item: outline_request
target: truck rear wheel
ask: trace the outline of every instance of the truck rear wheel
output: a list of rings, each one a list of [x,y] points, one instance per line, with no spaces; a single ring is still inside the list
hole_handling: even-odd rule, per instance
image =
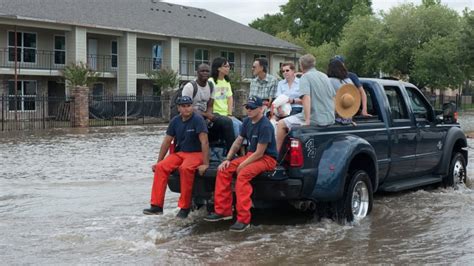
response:
[[[368,215],[371,211],[373,203],[373,188],[368,174],[362,170],[358,170],[349,175],[350,180],[347,186],[342,199],[336,202],[336,208],[335,212],[337,221],[343,224],[346,222],[359,221]]]
[[[448,175],[443,180],[445,187],[451,186],[455,188],[464,183],[465,185],[466,181],[466,161],[464,157],[460,152],[456,152],[452,158],[450,163]]]

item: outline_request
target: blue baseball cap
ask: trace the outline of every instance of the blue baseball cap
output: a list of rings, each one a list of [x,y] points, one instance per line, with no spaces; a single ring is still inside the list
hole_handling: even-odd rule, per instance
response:
[[[251,109],[255,109],[263,106],[263,102],[262,99],[256,96],[251,96],[253,97],[249,97],[247,102],[244,106],[247,108]]]
[[[345,62],[345,58],[341,55],[336,55],[335,54],[334,59],[339,61],[343,63]]]
[[[176,99],[176,104],[181,105],[188,104],[192,104],[193,102],[192,98],[188,96],[181,96]]]

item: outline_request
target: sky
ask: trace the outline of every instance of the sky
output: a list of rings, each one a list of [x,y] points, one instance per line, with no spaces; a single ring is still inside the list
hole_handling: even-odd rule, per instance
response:
[[[183,5],[201,8],[205,9],[243,24],[247,25],[254,20],[262,17],[266,14],[273,14],[279,12],[279,6],[288,2],[288,0],[164,0],[163,2],[173,3]],[[388,11],[390,8],[406,2],[411,2],[416,4],[420,4],[422,0],[413,0],[409,1],[405,0],[372,0],[372,7],[376,14],[380,10]],[[474,0],[441,0],[442,4],[446,4],[451,8],[461,13],[464,8],[467,7],[472,10],[474,9]]]

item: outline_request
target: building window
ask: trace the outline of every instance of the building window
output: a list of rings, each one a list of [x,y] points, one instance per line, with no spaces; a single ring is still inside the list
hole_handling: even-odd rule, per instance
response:
[[[97,101],[101,101],[103,100],[104,92],[104,84],[102,83],[95,83],[93,86],[92,92],[93,100]]]
[[[259,58],[266,58],[268,57],[264,54],[254,54],[254,60],[255,60]]]
[[[36,111],[36,105],[35,100],[37,92],[37,85],[36,81],[25,81],[23,80],[17,81],[17,85],[16,87],[17,91],[15,94],[15,81],[11,80],[8,83],[9,95],[9,99],[8,110],[11,111],[17,110],[20,111]],[[16,101],[15,101],[15,96],[17,96]],[[15,107],[15,103],[16,102],[16,109]]]
[[[195,70],[197,71],[198,68],[200,64],[209,64],[209,51],[204,49],[196,49],[195,52],[194,60],[195,62]]]
[[[36,37],[36,33],[31,33],[17,32],[17,40],[16,44],[17,50],[17,61],[19,62],[32,63],[36,63],[36,48],[37,42]],[[9,61],[11,62],[15,61],[15,32],[9,30],[8,35],[8,39]]]
[[[54,36],[54,63],[57,64],[65,64],[66,58],[66,53],[65,36]]]
[[[113,68],[117,68],[118,64],[118,45],[117,41],[112,41],[111,44],[111,67]]]
[[[226,58],[229,63],[231,71],[232,70],[234,70],[235,62],[235,54],[234,52],[222,51],[221,52],[221,57],[222,57]]]
[[[161,69],[162,65],[163,55],[163,49],[161,44],[154,44],[152,50],[152,69],[155,70]]]

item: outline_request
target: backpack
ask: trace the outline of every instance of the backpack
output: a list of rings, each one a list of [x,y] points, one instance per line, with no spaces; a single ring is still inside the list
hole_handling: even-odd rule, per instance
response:
[[[176,102],[178,98],[182,96],[182,92],[184,87],[187,83],[183,83],[179,88],[173,95],[171,98],[170,109],[170,120],[174,117],[179,114],[178,108]],[[193,80],[189,82],[192,84],[193,88],[193,101],[198,91],[198,86],[196,81],[194,80]],[[208,81],[208,82],[210,89],[210,94],[212,98],[213,91],[214,87],[214,83],[210,81]]]

